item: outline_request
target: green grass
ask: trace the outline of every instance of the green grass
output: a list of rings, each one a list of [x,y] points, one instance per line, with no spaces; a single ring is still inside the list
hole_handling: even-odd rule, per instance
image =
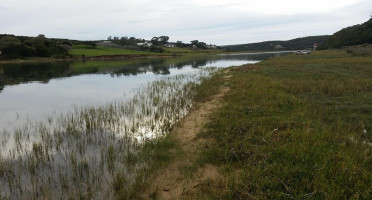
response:
[[[204,150],[200,160],[218,165],[221,169],[222,178],[213,182],[208,181],[201,187],[200,198],[225,199],[372,199],[372,145],[368,142],[372,142],[372,56],[353,56],[341,51],[316,51],[310,55],[300,56],[290,55],[272,59],[257,64],[255,69],[237,68],[232,70],[231,89],[223,101],[225,106],[212,114],[212,120],[200,136],[211,139],[215,143]]]
[[[163,49],[167,52],[174,53],[193,53],[196,51],[192,51],[194,50],[187,48],[173,47],[169,48],[171,47],[166,47]]]
[[[75,46],[68,52],[72,55],[77,56],[85,55],[86,56],[99,56],[118,55],[145,55],[150,54],[148,55],[155,54],[156,53],[145,51],[137,51],[133,50],[116,48],[106,47],[102,47],[88,48],[84,46],[78,45],[80,46]]]
[[[205,49],[191,48],[187,48],[173,47],[169,48],[165,47],[166,48],[162,48],[166,51],[164,52],[175,53],[222,53],[223,51],[224,50],[218,49]]]
[[[90,57],[98,56],[123,55],[166,55],[177,54],[181,55],[193,53],[194,54],[209,54],[222,53],[222,50],[218,49],[206,49],[208,50],[201,49],[179,48],[180,47],[166,48],[162,48],[166,51],[163,53],[157,53],[149,51],[140,51],[125,49],[109,47],[105,47],[99,46],[95,47],[88,45],[74,45],[72,49],[68,53],[74,56],[80,56],[84,55]]]
[[[147,181],[150,175],[155,173],[157,169],[170,163],[176,156],[180,155],[181,152],[179,148],[180,145],[176,139],[173,134],[168,134],[167,136],[147,142],[143,148],[139,155],[135,155],[131,158],[127,158],[133,162],[138,162],[137,159],[147,159],[148,161],[147,166],[137,172],[136,179],[133,186],[129,189],[128,186],[129,180],[127,180],[127,176],[124,171],[118,171],[115,176],[112,185],[113,189],[116,199],[132,199],[139,198],[138,193],[145,188],[151,183]],[[127,156],[130,157],[130,155]]]

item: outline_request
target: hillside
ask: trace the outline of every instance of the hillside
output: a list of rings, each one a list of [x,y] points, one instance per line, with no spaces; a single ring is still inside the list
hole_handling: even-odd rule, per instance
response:
[[[223,46],[221,47],[227,51],[257,51],[278,50],[290,50],[309,49],[313,48],[313,44],[316,43],[320,43],[324,41],[330,37],[329,35],[325,35],[321,36],[312,36],[300,38],[298,38],[286,41],[268,41],[256,43],[244,44],[231,45]]]
[[[340,48],[345,46],[349,46],[365,44],[372,44],[372,17],[371,19],[364,23],[363,24],[351,26],[343,29],[339,31],[334,34],[318,47],[321,49],[336,48]]]

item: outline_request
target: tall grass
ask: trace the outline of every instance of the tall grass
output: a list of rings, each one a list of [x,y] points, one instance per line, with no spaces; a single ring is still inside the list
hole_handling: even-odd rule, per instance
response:
[[[196,85],[205,78],[210,77],[217,70],[210,68],[193,73],[162,78],[147,85],[138,90],[130,100],[124,101],[115,101],[99,107],[93,107],[87,106],[74,108],[72,112],[50,117],[44,121],[33,123],[28,123],[14,131],[2,130],[0,137],[1,150],[0,157],[0,197],[7,199],[66,199],[70,198],[89,199],[111,199],[116,198],[121,199],[132,198],[137,190],[144,184],[148,175],[154,168],[170,159],[173,155],[169,151],[170,147],[175,147],[177,141],[166,135],[176,122],[185,116],[193,105]]]

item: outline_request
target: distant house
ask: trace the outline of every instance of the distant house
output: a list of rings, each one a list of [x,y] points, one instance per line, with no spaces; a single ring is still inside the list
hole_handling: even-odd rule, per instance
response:
[[[176,44],[174,43],[167,43],[163,46],[167,47],[172,48],[176,46]]]
[[[137,46],[147,47],[151,47],[153,44],[153,43],[149,41],[145,41],[144,43],[137,43]]]
[[[206,48],[211,49],[216,49],[218,47],[215,45],[209,44],[211,45],[206,45]]]
[[[96,45],[98,46],[107,47],[120,48],[121,46],[121,45],[110,42],[112,41],[107,41],[107,40],[105,41],[97,42]]]
[[[280,45],[276,45],[275,47],[274,45],[274,49],[280,49],[284,48]]]

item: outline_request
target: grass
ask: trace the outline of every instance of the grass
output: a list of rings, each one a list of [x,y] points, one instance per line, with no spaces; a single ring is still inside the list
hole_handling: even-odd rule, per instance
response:
[[[166,52],[175,53],[195,53],[195,51],[189,48],[172,47],[165,47],[163,48]]]
[[[79,56],[84,55],[89,57],[98,56],[120,55],[152,55],[156,54],[156,53],[145,51],[138,51],[126,49],[116,48],[107,47],[103,47],[99,46],[94,48],[87,48],[83,46],[74,46],[73,49],[70,50],[69,53],[74,56]]]
[[[225,98],[224,107],[214,112],[211,121],[200,136],[214,141],[213,145],[204,150],[199,162],[217,164],[222,172],[221,178],[212,182],[206,182],[201,189],[200,198],[223,199],[372,199],[372,193],[372,83],[372,57],[351,55],[339,50],[314,52],[310,55],[299,56],[289,55],[264,61],[254,66],[249,65],[231,70],[231,89]]]

